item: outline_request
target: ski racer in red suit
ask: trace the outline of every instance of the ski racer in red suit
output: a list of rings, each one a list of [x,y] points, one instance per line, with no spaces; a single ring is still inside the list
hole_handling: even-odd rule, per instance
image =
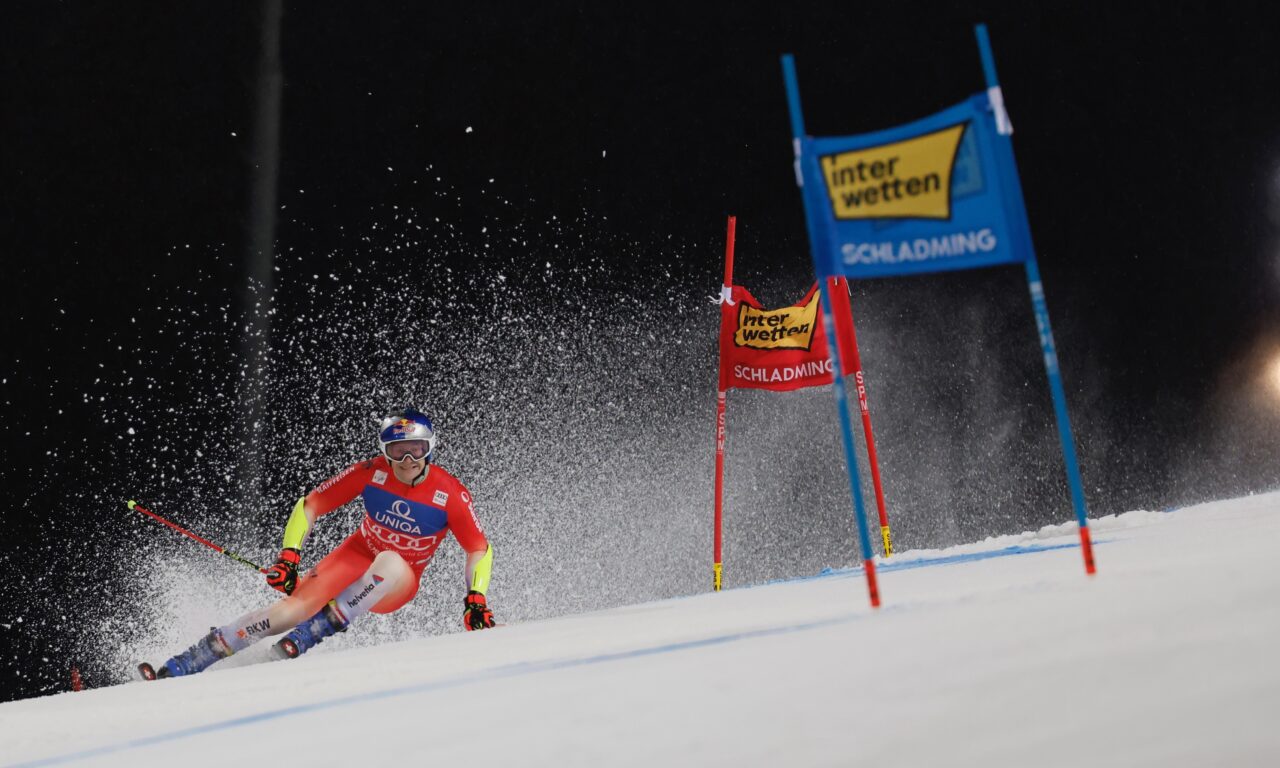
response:
[[[445,535],[451,530],[467,554],[463,623],[467,630],[490,628],[495,622],[486,602],[493,553],[478,522],[468,490],[446,470],[431,463],[437,436],[429,418],[416,410],[407,409],[383,420],[379,436],[380,456],[351,465],[298,500],[286,526],[282,551],[276,563],[266,571],[268,584],[286,594],[285,598],[216,629],[155,671],[149,664],[138,665],[143,678],[174,677],[196,673],[265,637],[288,632],[275,646],[280,657],[294,658],[367,612],[390,613],[402,607],[416,595],[423,572]],[[315,519],[361,496],[366,514],[359,528],[299,579],[298,570],[302,548]]]

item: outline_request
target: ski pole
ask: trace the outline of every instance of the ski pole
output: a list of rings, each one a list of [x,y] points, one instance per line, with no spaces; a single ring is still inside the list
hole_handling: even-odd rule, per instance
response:
[[[170,527],[188,537],[230,558],[246,565],[260,572],[266,573],[264,568],[253,562],[223,548],[162,517],[147,509],[132,499],[125,503],[128,508],[142,513]]]

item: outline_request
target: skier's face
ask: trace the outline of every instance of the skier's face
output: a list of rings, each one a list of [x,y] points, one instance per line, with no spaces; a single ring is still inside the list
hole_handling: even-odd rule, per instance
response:
[[[394,474],[399,481],[403,483],[409,484],[421,474],[425,467],[426,463],[425,459],[415,459],[411,456],[407,456],[403,460],[391,462]]]

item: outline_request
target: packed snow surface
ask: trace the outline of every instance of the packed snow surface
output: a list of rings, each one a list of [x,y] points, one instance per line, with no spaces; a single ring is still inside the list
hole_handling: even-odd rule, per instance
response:
[[[1085,576],[1073,524],[938,551],[901,553],[881,563],[882,609],[869,608],[863,572],[857,570],[504,627],[349,650],[320,648],[296,661],[220,667],[193,678],[124,685],[0,704],[0,765],[218,765],[267,760],[300,765],[361,765],[385,758],[415,765],[615,765],[1280,766],[1279,568],[1280,494],[1267,494],[1166,512],[1132,512],[1092,522],[1099,574]]]

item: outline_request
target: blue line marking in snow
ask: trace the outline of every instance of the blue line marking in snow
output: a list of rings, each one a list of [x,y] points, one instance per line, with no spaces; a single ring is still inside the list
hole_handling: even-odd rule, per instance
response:
[[[940,565],[945,565],[1018,555],[1032,554],[1065,549],[1078,549],[1080,544],[1072,543],[1035,545],[1014,545],[1000,549],[928,558],[896,561],[892,559],[877,561],[876,567],[877,573],[900,571]],[[734,589],[748,589],[778,584],[807,581],[829,578],[844,578],[862,576],[865,570],[860,566],[848,568],[828,568],[815,575],[781,579]],[[1109,540],[1094,540],[1094,546],[1109,543]]]
[[[1016,545],[1000,549],[931,558],[895,562],[891,559],[877,565],[877,571],[884,572],[906,570],[935,565],[946,565],[965,562],[970,562],[1000,557],[1030,554],[1066,549],[1079,549],[1080,545],[1075,542],[1049,545]],[[1104,542],[1093,542],[1098,545]]]
[[[304,713],[408,695],[449,689],[480,682],[644,657],[834,626],[852,622],[871,614],[862,613],[845,615],[807,623],[751,630],[706,638],[586,657],[510,664],[481,671],[467,676],[372,692],[290,707],[146,737],[128,740],[83,751],[11,765],[10,768],[31,768],[61,764],[274,720]],[[932,558],[895,562],[890,560],[877,564],[880,572],[903,570],[1074,548],[1079,546],[1074,543],[1047,545],[1016,545],[1000,549]],[[863,574],[861,566],[847,569],[827,569],[817,575],[767,582],[773,584],[837,577],[851,577]],[[894,609],[886,606],[881,612]],[[1095,545],[1107,542],[1095,541]]]
[[[751,630],[706,638],[586,657],[530,662],[520,662],[480,671],[466,676],[349,696],[241,717],[141,738],[132,739],[83,751],[27,762],[14,764],[9,768],[27,768],[62,764],[205,734],[264,722],[305,713],[414,694],[443,690],[481,682],[644,657],[840,625],[858,620],[870,614],[844,615],[808,623]]]

